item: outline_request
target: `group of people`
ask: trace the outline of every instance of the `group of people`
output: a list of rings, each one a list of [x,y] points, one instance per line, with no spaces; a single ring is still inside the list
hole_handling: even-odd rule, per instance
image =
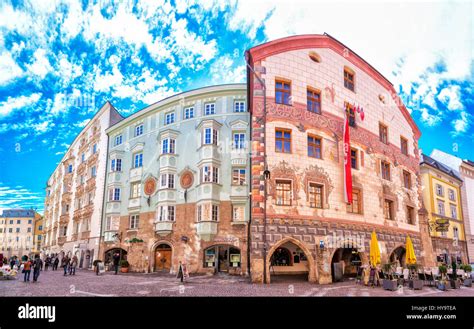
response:
[[[53,271],[57,270],[59,263],[59,259],[58,255],[52,254],[53,255],[48,255],[45,259],[45,271],[47,271],[50,266]]]
[[[63,268],[64,272],[64,276],[69,275],[75,275],[77,264],[78,266],[78,257],[75,255],[71,257],[70,257],[66,255],[66,256],[61,259],[61,267]]]
[[[25,255],[26,256],[23,256],[20,264],[19,267],[24,275],[24,282],[29,282],[30,280],[31,271],[33,270],[33,282],[37,282],[41,271],[43,267],[43,262],[40,257],[39,255],[35,255],[33,259]],[[14,266],[17,264],[13,265]]]

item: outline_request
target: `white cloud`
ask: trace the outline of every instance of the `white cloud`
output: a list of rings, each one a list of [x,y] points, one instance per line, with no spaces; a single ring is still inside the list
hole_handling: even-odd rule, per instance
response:
[[[30,73],[37,76],[41,79],[44,79],[45,76],[53,70],[51,66],[49,61],[46,56],[46,51],[43,49],[37,49],[34,54],[33,57],[34,57],[34,61],[32,64],[28,64],[27,67]]]
[[[235,67],[233,59],[229,55],[225,55],[220,57],[211,65],[210,70],[210,74],[212,79],[212,83],[218,84],[223,83],[233,83],[244,82],[246,77],[246,70],[244,65],[239,66]]]
[[[84,120],[79,122],[73,125],[76,127],[80,128],[84,128],[88,123],[89,121],[90,123],[90,119],[86,119]]]
[[[17,65],[10,52],[3,52],[0,56],[0,86],[4,85],[19,77],[23,75],[23,70]]]
[[[427,126],[434,127],[440,124],[442,120],[442,118],[439,112],[435,113],[431,113],[430,110],[425,107],[421,109],[421,118],[422,122],[426,124]]]
[[[4,117],[8,117],[10,115],[14,112],[23,108],[33,105],[38,102],[42,95],[41,93],[34,93],[28,96],[20,96],[15,98],[13,97],[8,97],[6,101],[0,103],[0,118]]]
[[[10,208],[39,208],[36,210],[41,211],[44,207],[44,196],[42,193],[34,192],[28,189],[21,186],[9,187],[0,182],[0,210],[4,210]]]
[[[453,137],[454,136],[460,135],[466,132],[470,126],[470,121],[472,117],[472,115],[471,115],[466,112],[462,111],[461,113],[460,111],[460,118],[453,120],[452,123],[454,130],[452,133]]]
[[[441,90],[437,97],[442,103],[446,105],[449,110],[453,111],[458,110],[462,110],[464,107],[460,100],[460,96],[461,90],[460,86],[456,85],[452,85]]]

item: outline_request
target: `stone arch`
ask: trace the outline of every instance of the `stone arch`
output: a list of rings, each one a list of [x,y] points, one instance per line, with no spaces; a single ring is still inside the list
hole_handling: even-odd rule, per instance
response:
[[[318,275],[316,263],[313,254],[305,244],[301,241],[292,237],[285,237],[277,242],[271,247],[267,253],[266,258],[266,282],[271,284],[270,271],[270,266],[271,258],[276,249],[284,244],[288,242],[292,243],[301,249],[307,257],[309,270],[308,277],[308,282],[317,282]]]
[[[154,272],[155,266],[155,251],[158,246],[162,244],[170,245],[171,249],[171,256],[173,261],[175,258],[175,248],[172,242],[168,240],[157,240],[151,247],[149,251],[149,272]],[[170,273],[171,272],[173,271],[173,263],[171,263]]]
[[[406,245],[404,244],[399,244],[397,245],[391,249],[391,250],[388,254],[388,261],[391,262],[391,258],[393,254],[394,254],[396,250],[400,248],[404,249],[405,254],[405,258],[404,262],[400,262],[402,267],[404,267],[406,263]]]
[[[341,248],[344,248],[344,246],[348,246],[350,242],[353,246],[353,248],[362,249],[365,251],[359,251],[359,252],[361,259],[363,265],[368,265],[369,263],[369,257],[366,251],[365,250],[365,246],[362,246],[358,243],[352,240],[348,239],[344,239],[343,241],[342,239],[342,246],[339,246],[335,248],[331,248],[333,249],[330,254],[329,260],[329,264],[331,264],[333,258],[337,250]]]

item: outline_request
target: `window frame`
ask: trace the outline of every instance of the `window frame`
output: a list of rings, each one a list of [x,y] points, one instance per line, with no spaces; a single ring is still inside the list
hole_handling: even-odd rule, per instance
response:
[[[381,160],[381,175],[382,179],[386,180],[391,181],[391,166],[389,162],[384,160]],[[385,176],[388,175],[388,178]],[[387,171],[385,170],[386,168],[387,170]]]
[[[291,129],[283,128],[275,128],[275,151],[276,153],[280,153],[291,154],[292,152],[292,147],[291,142],[292,138],[292,131]],[[289,133],[289,141],[288,139],[289,145],[289,150],[290,151],[286,152],[285,143],[286,140],[285,133]],[[281,141],[282,150],[280,152],[277,148],[277,141]],[[282,133],[282,137],[277,137],[277,136],[278,131]]]
[[[144,125],[142,122],[141,124],[137,124],[135,127],[134,132],[134,137],[137,137],[143,135],[144,131]]]
[[[323,141],[322,137],[312,134],[307,134],[307,156],[312,158],[321,159],[322,159],[322,149],[323,151],[322,145]],[[310,150],[312,150],[313,154],[313,155],[310,154]],[[319,147],[317,143],[315,142],[319,141]],[[317,156],[318,150],[319,152],[319,156]],[[310,139],[314,139],[311,142]],[[290,137],[290,142],[291,140],[291,135]]]
[[[408,189],[412,189],[412,176],[410,172],[406,170],[403,170],[402,173],[403,180],[403,184],[404,188]],[[408,177],[408,182],[407,180]]]
[[[388,128],[389,127],[381,122],[379,122],[379,141],[387,145],[389,144]]]
[[[282,179],[276,179],[275,182],[275,205],[282,206],[291,206],[292,204],[292,195],[293,193],[292,188],[292,184],[293,184],[292,180]],[[280,204],[279,200],[281,200]]]
[[[343,75],[344,81],[344,87],[349,90],[353,92],[355,92],[355,72],[351,69],[347,67],[344,67]]]
[[[275,78],[275,102],[276,104],[280,104],[290,106],[292,105],[291,99],[292,95],[291,89],[292,85],[291,81],[279,78]],[[278,93],[281,93],[281,102],[278,101]],[[289,89],[285,89],[285,85],[289,85]],[[285,102],[285,95],[288,94],[287,97],[287,102]],[[279,84],[283,85],[280,89],[277,85]]]
[[[401,153],[407,156],[408,156],[408,139],[402,136],[400,136],[400,149]]]
[[[310,208],[323,209],[324,207],[324,184],[322,184],[314,182],[309,182],[308,185],[308,203]],[[317,200],[319,195],[319,206]],[[319,193],[315,191],[319,188]]]
[[[321,91],[318,89],[307,87],[307,110],[310,112],[318,114],[322,114],[322,106]],[[311,107],[310,105],[311,102]]]
[[[363,214],[362,203],[362,190],[361,190],[357,188],[353,188],[352,191],[352,201],[354,201],[350,204],[346,204],[346,211],[347,213],[356,214]],[[354,208],[354,204],[358,205],[357,206],[357,210],[355,212]]]
[[[216,113],[216,106],[215,102],[204,103],[204,116],[215,115]],[[209,106],[209,110],[208,108]]]

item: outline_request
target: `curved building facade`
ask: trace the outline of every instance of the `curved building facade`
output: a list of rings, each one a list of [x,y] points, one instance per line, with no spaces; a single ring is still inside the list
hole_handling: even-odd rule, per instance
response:
[[[222,272],[239,275],[248,274],[247,257],[249,208],[248,204],[249,186],[249,160],[248,156],[249,118],[247,107],[245,83],[207,87],[182,93],[165,99],[133,114],[107,130],[109,140],[106,185],[102,230],[101,257],[107,265],[111,264],[113,254],[117,253],[130,264],[129,271],[144,272],[177,272],[180,263],[186,264],[189,273],[213,273]]]
[[[328,283],[355,274],[361,265],[368,263],[370,237],[372,230],[377,233],[383,262],[394,261],[403,265],[406,236],[411,236],[419,263],[423,263],[430,246],[422,245],[430,240],[424,217],[418,214],[420,209],[418,173],[419,169],[418,141],[420,132],[389,81],[350,49],[328,35],[304,35],[275,40],[247,50],[249,102],[252,130],[252,194],[251,255],[252,281],[257,282],[270,282],[279,275],[303,274],[311,282]],[[344,201],[344,147],[343,138],[345,114],[349,120],[350,144],[350,157],[352,181],[352,205]]]

